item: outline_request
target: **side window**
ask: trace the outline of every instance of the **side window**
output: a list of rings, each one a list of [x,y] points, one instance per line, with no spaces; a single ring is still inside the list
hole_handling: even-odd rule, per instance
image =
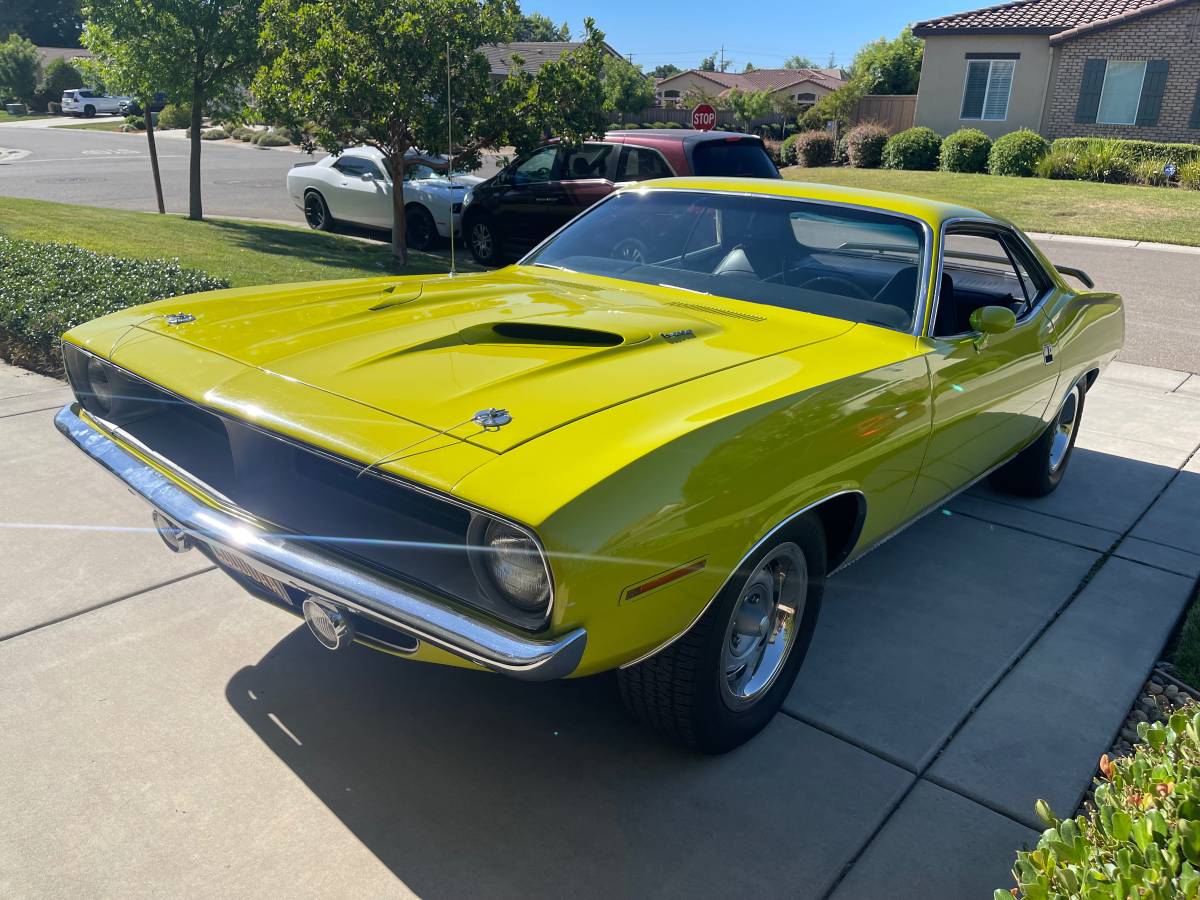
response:
[[[566,153],[560,179],[566,180],[602,179],[608,177],[610,157],[617,148],[611,144],[586,144],[579,148]]]
[[[378,174],[377,170],[370,162],[359,157],[349,156],[342,156],[334,163],[333,167],[344,174],[350,177],[358,177],[366,173]]]
[[[673,174],[665,160],[658,151],[650,148],[626,146],[623,151],[616,179],[619,182],[632,182],[673,176]]]
[[[515,185],[523,185],[551,181],[555,174],[555,166],[558,156],[558,148],[553,146],[543,148],[515,166],[512,171],[511,178],[511,183]]]
[[[1014,255],[1013,251],[1000,234],[987,231],[952,231],[947,233],[943,249],[943,274],[933,332],[935,337],[946,337],[971,332],[970,317],[975,310],[985,306],[1005,306],[1020,318],[1032,309],[1045,285],[1039,282],[1046,276],[1020,257]]]

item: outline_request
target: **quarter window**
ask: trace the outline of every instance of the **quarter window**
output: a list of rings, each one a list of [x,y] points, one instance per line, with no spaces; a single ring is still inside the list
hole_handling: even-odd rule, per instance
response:
[[[659,152],[651,148],[637,147],[626,147],[620,164],[616,181],[621,182],[641,181],[655,178],[670,177],[673,173]]]
[[[1096,122],[1103,124],[1121,124],[1130,125],[1136,123],[1145,79],[1147,65],[1145,61],[1113,61],[1109,60],[1106,67]]]
[[[961,118],[994,121],[1006,120],[1016,61],[1009,59],[979,59],[968,61],[961,113]]]

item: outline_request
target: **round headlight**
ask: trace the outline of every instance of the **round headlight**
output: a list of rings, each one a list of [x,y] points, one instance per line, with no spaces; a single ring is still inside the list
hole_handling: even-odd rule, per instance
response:
[[[534,612],[544,610],[549,596],[549,585],[546,570],[536,543],[526,534],[507,524],[493,520],[486,527],[483,535],[484,565],[495,586],[505,599],[522,610]]]
[[[97,410],[101,415],[111,412],[113,396],[113,387],[107,365],[93,356],[89,361],[87,367],[87,375],[89,386]]]

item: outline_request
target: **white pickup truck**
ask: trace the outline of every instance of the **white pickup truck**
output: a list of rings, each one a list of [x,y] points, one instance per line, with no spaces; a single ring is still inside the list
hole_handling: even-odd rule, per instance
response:
[[[124,96],[114,96],[101,93],[84,88],[64,90],[61,101],[62,113],[70,115],[78,115],[89,119],[99,113],[120,115],[120,107],[122,103],[128,103],[132,98]]]

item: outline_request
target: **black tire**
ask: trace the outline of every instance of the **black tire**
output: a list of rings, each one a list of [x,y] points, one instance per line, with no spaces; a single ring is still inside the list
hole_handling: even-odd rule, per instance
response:
[[[84,106],[83,117],[86,118],[93,118],[96,113],[96,108],[92,105],[89,104]]]
[[[406,219],[405,238],[406,246],[417,251],[429,251],[434,247],[439,237],[433,217],[427,209],[419,204],[414,203],[406,206]]]
[[[1039,437],[1010,461],[991,475],[990,482],[997,489],[1014,495],[1037,498],[1046,496],[1053,492],[1061,482],[1071,459],[1083,411],[1086,394],[1085,382],[1081,381],[1075,385],[1060,406],[1054,418]],[[1064,428],[1069,428],[1069,433],[1064,433]]]
[[[326,231],[332,231],[335,223],[330,213],[327,205],[323,197],[318,191],[310,190],[304,196],[304,212],[306,221],[313,230]]]
[[[748,559],[692,628],[678,640],[649,659],[617,672],[621,696],[628,710],[638,720],[687,748],[710,754],[724,753],[751,739],[771,721],[790,690],[808,650],[820,611],[826,573],[826,543],[823,529],[815,517],[805,516],[771,539]],[[795,637],[774,680],[765,686],[762,693],[742,708],[733,708],[727,699],[726,646],[741,600],[764,562],[790,545],[800,548],[807,568],[804,607],[795,626]]]
[[[464,228],[464,237],[474,259],[482,266],[493,267],[502,265],[501,238],[491,218],[485,215],[469,218]]]

